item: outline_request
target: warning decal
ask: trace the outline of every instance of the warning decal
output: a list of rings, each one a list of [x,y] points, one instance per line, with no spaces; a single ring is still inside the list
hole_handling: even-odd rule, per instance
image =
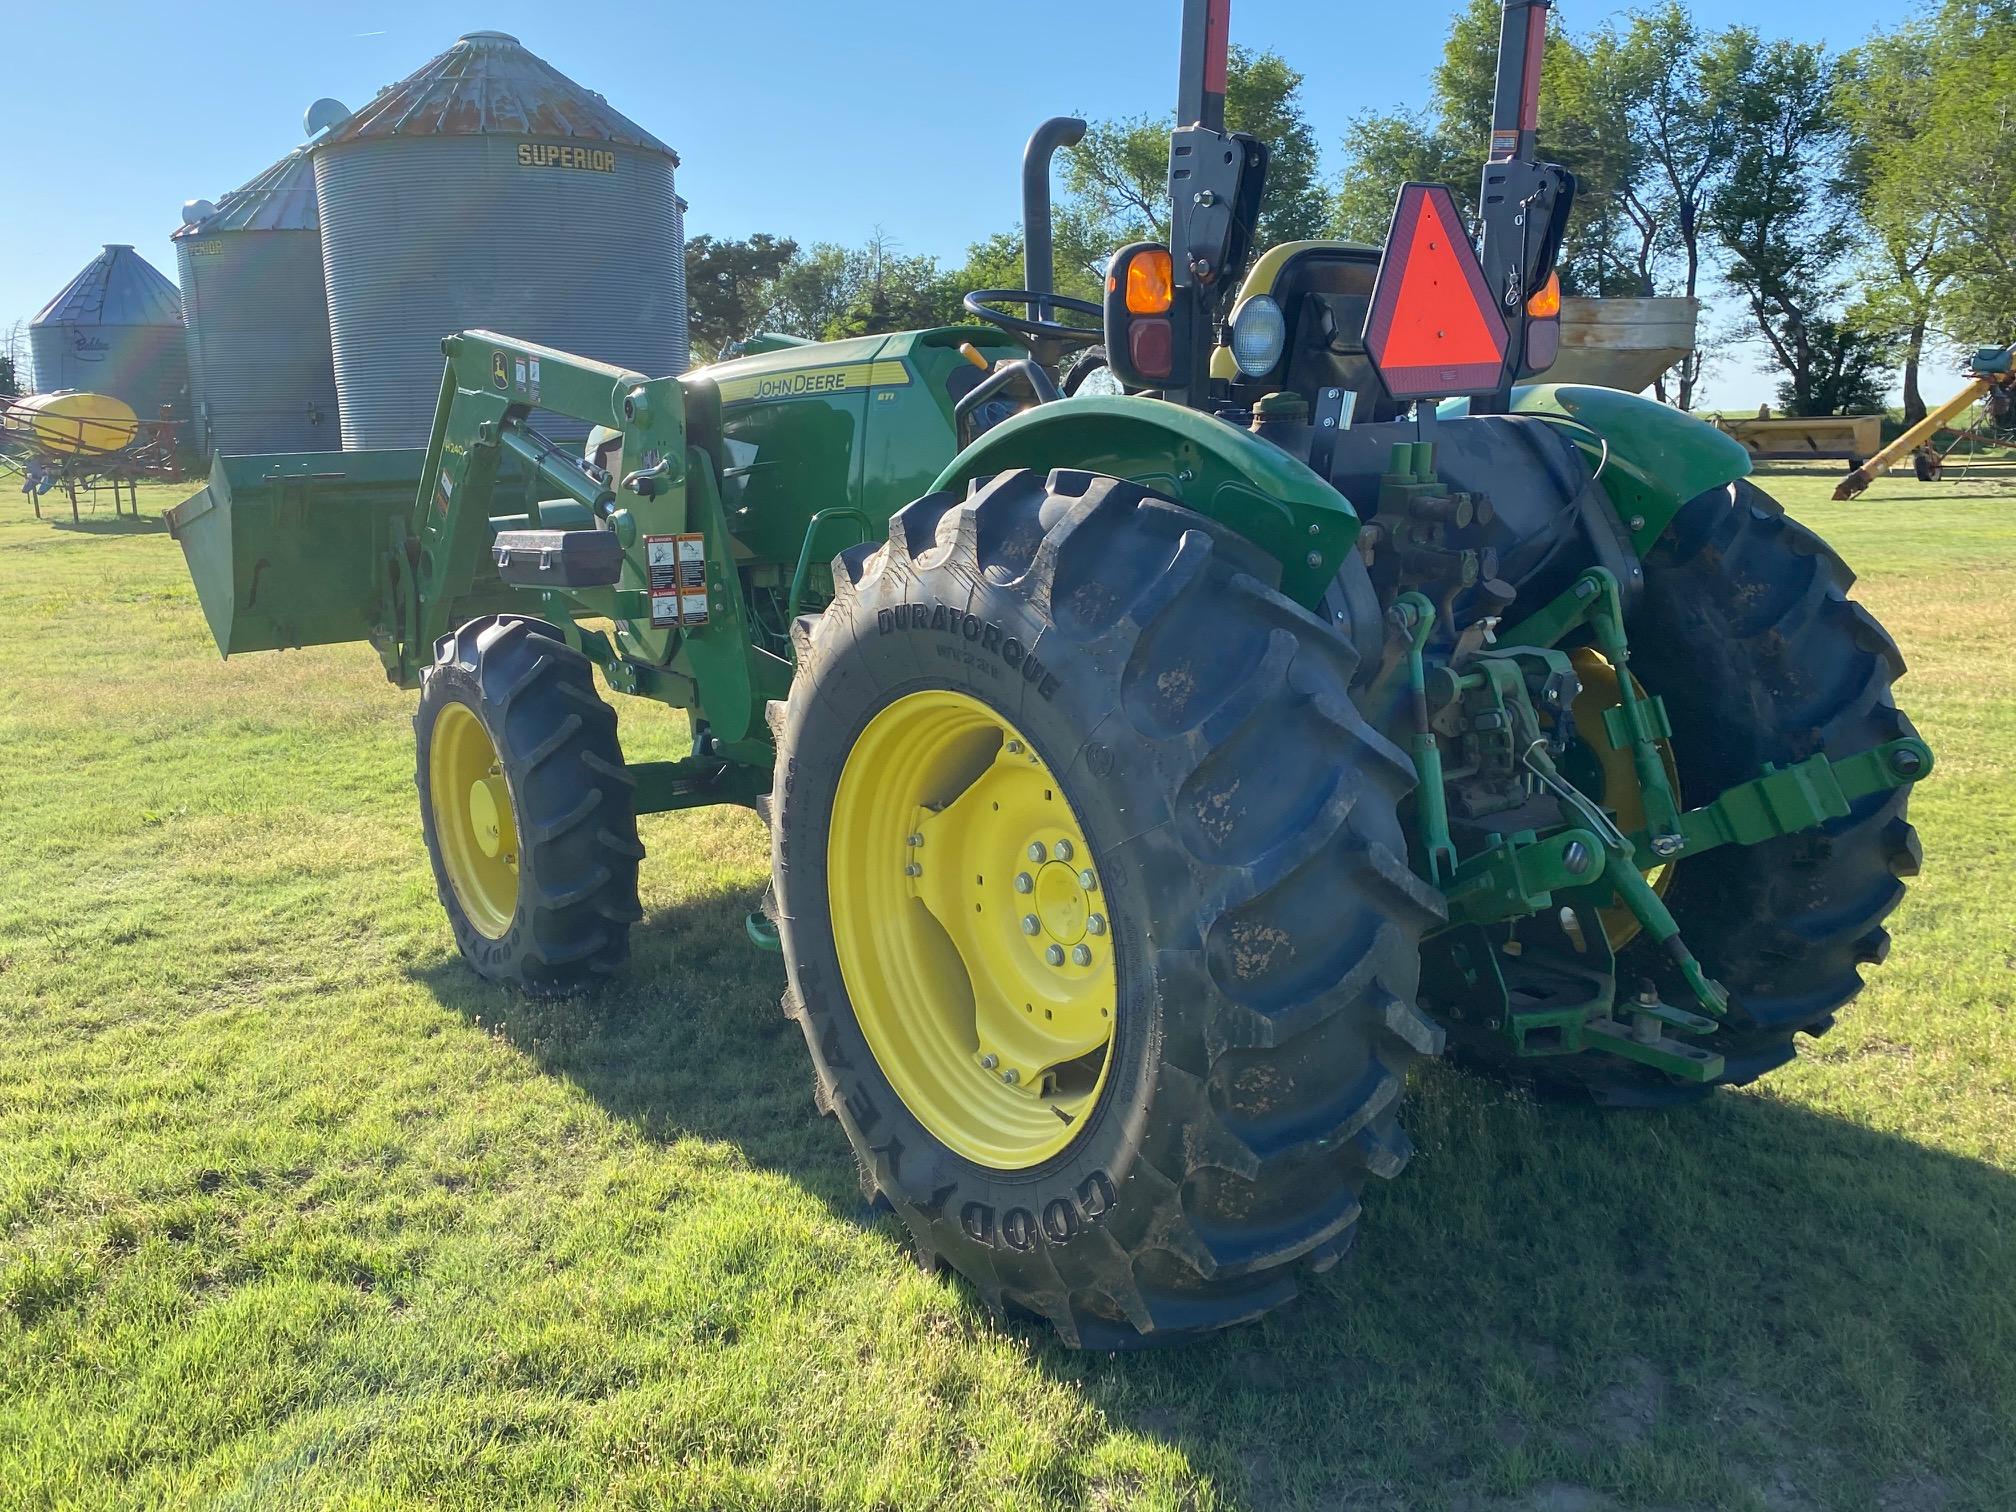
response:
[[[645,536],[651,625],[660,628],[704,625],[709,617],[704,541],[700,533]]]

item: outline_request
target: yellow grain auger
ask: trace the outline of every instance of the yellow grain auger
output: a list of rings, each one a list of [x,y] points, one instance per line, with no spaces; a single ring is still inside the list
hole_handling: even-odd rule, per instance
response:
[[[1852,470],[1833,491],[1835,501],[1855,498],[1899,460],[1925,446],[1941,427],[1986,397],[1995,413],[2016,412],[2016,344],[2005,348],[1984,348],[1977,351],[1969,364],[1973,380],[1949,400],[1934,409],[1869,460]]]

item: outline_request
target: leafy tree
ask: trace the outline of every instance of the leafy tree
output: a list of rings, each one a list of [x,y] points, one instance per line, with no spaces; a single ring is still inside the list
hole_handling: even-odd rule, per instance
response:
[[[1089,251],[1099,266],[1116,247],[1133,240],[1166,238],[1168,231],[1168,144],[1171,116],[1143,116],[1092,123],[1083,141],[1067,150],[1064,175],[1070,198],[1058,216],[1057,237],[1060,266],[1068,246],[1082,255]],[[1261,245],[1322,235],[1331,218],[1329,198],[1321,183],[1319,151],[1299,98],[1304,76],[1276,54],[1234,46],[1229,56],[1226,91],[1226,129],[1248,132],[1266,143],[1270,151],[1268,185],[1255,240]]]
[[[24,375],[30,350],[27,321],[17,318],[0,333],[0,361],[4,361],[4,371],[0,371],[0,397],[18,397],[26,380]]]
[[[1946,317],[1949,338],[1963,351],[1982,345],[2005,345],[2016,339],[2016,2],[1973,5],[1962,1],[1949,7],[1944,23],[1952,29],[1951,72],[1943,87],[1958,98],[1943,116],[1953,154],[1951,171],[1941,182],[1941,194],[1969,256],[1956,275]]]
[[[760,328],[773,300],[773,285],[798,256],[798,243],[761,232],[744,240],[721,240],[705,235],[690,239],[685,247],[689,339],[696,363],[715,360],[727,343],[752,335]]]
[[[1636,166],[1628,112],[1636,81],[1626,73],[1614,42],[1591,51],[1552,26],[1546,41],[1540,100],[1542,152],[1577,174],[1578,189],[1559,266],[1564,290],[1577,293],[1641,293],[1646,281],[1633,245],[1643,237],[1632,227],[1625,192]],[[1361,114],[1349,126],[1344,143],[1347,161],[1336,192],[1334,226],[1340,236],[1382,242],[1399,185],[1408,179],[1449,183],[1463,194],[1477,183],[1489,138],[1502,7],[1499,0],[1472,0],[1452,20],[1426,111]]]
[[[936,260],[927,256],[902,257],[895,253],[893,243],[878,230],[865,248],[850,256],[851,296],[846,307],[822,334],[829,340],[947,324],[957,303]]]
[[[2005,344],[2016,337],[2016,0],[1948,0],[1903,31],[1898,50],[1922,48],[1928,64],[1909,105],[1922,111],[1923,127],[1909,141],[1872,131],[1879,148],[1876,185],[1892,190],[1892,199],[1877,206],[1870,218],[1879,229],[1911,226],[1907,209],[1912,189],[1940,213],[1940,236],[1922,235],[1920,245],[1930,252],[1920,283],[1943,270],[1949,275],[1933,305],[1933,328],[1949,347],[1963,353],[1983,344]]]
[[[968,247],[966,263],[944,275],[953,320],[968,320],[959,302],[967,291],[986,289],[1016,289],[1025,286],[1024,237],[1020,229],[997,233]],[[1057,218],[1053,229],[1053,286],[1058,293],[1096,302],[1102,295],[1102,264],[1114,248],[1095,249],[1094,241],[1084,233],[1084,223],[1074,218],[1068,206]]]
[[[1819,44],[1778,41],[1766,43],[1750,28],[1736,27],[1716,38],[1703,65],[1721,84],[1719,95],[1734,130],[1727,172],[1709,200],[1709,226],[1730,260],[1724,277],[1745,301],[1750,326],[1769,348],[1786,378],[1780,400],[1791,414],[1817,414],[1838,391],[1853,348],[1829,313],[1845,290],[1842,261],[1854,237],[1852,206],[1842,191],[1846,125],[1838,107],[1839,65]]]
[[[1636,87],[1629,113],[1638,166],[1628,191],[1636,220],[1647,228],[1646,255],[1639,264],[1653,292],[1669,292],[1698,299],[1707,249],[1706,210],[1727,161],[1732,125],[1722,106],[1722,82],[1707,62],[1706,42],[1680,0],[1668,0],[1660,8],[1635,16],[1618,44],[1625,57],[1623,68]],[[1690,409],[1712,343],[1697,335],[1697,345],[1672,371],[1671,399],[1682,409]],[[1669,397],[1667,374],[1655,380],[1655,392],[1662,401]]]
[[[1910,425],[1927,414],[1919,383],[1923,352],[1944,292],[1967,265],[1968,252],[1942,186],[1951,181],[1954,161],[1950,93],[1942,87],[1943,54],[1933,26],[1913,22],[1889,35],[1874,37],[1846,61],[1838,100],[1852,135],[1847,176],[1869,235],[1857,260],[1865,283],[1853,317],[1875,339],[1901,341],[1903,418]]]
[[[1328,191],[1323,187],[1319,149],[1300,102],[1305,76],[1272,51],[1257,53],[1234,47],[1228,65],[1226,89],[1227,129],[1249,133],[1268,145],[1270,153],[1266,194],[1255,239],[1260,247],[1325,235],[1331,214]],[[1163,178],[1167,170],[1165,140]]]
[[[1344,140],[1348,164],[1339,181],[1334,201],[1333,232],[1346,239],[1376,245],[1385,240],[1399,186],[1408,181],[1460,184],[1479,170],[1481,160],[1474,148],[1443,129],[1438,120],[1426,112],[1361,113],[1348,124]]]
[[[1888,336],[1853,318],[1853,311],[1848,319],[1816,314],[1805,321],[1804,336],[1811,358],[1805,389],[1799,387],[1796,373],[1780,381],[1777,391],[1781,412],[1790,415],[1818,415],[1880,412],[1884,407],[1884,383],[1881,375],[1892,357],[1893,344]]]
[[[861,260],[859,253],[832,243],[818,243],[792,260],[772,283],[764,323],[767,329],[824,340],[843,318],[859,293]]]

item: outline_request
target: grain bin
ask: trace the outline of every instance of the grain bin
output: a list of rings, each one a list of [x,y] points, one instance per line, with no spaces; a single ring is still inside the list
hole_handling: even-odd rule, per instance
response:
[[[312,145],[343,443],[347,449],[425,446],[442,373],[441,337],[480,326],[654,376],[683,372],[687,360],[684,260],[672,149],[500,32],[474,32],[348,117],[318,104],[317,119],[330,123]],[[558,438],[577,436],[581,427],[543,416],[537,422]]]
[[[143,420],[157,420],[164,406],[174,406],[174,418],[187,419],[187,374],[181,309],[176,287],[127,244],[108,244],[30,322],[30,343],[38,391],[74,390],[105,394],[123,401]]]
[[[312,162],[300,147],[215,203],[194,200],[184,207],[184,225],[174,233],[186,326],[193,444],[206,456],[337,450],[340,435]]]

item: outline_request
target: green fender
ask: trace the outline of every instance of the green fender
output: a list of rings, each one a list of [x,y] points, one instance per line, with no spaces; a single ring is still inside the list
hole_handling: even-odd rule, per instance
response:
[[[1603,470],[1601,482],[1640,555],[1649,550],[1685,503],[1712,488],[1723,486],[1752,471],[1749,453],[1739,442],[1714,426],[1648,398],[1608,388],[1565,384],[1537,384],[1513,389],[1511,411],[1574,422],[1564,428]],[[1460,398],[1438,405],[1437,417],[1452,418],[1468,414],[1469,400]]]
[[[1281,563],[1281,592],[1310,610],[1316,608],[1354,544],[1360,519],[1345,498],[1309,468],[1276,447],[1213,417],[1161,401],[1135,396],[1085,396],[1036,406],[990,429],[951,461],[931,490],[962,491],[973,480],[1013,469],[1081,469],[1135,481],[1241,533]]]

